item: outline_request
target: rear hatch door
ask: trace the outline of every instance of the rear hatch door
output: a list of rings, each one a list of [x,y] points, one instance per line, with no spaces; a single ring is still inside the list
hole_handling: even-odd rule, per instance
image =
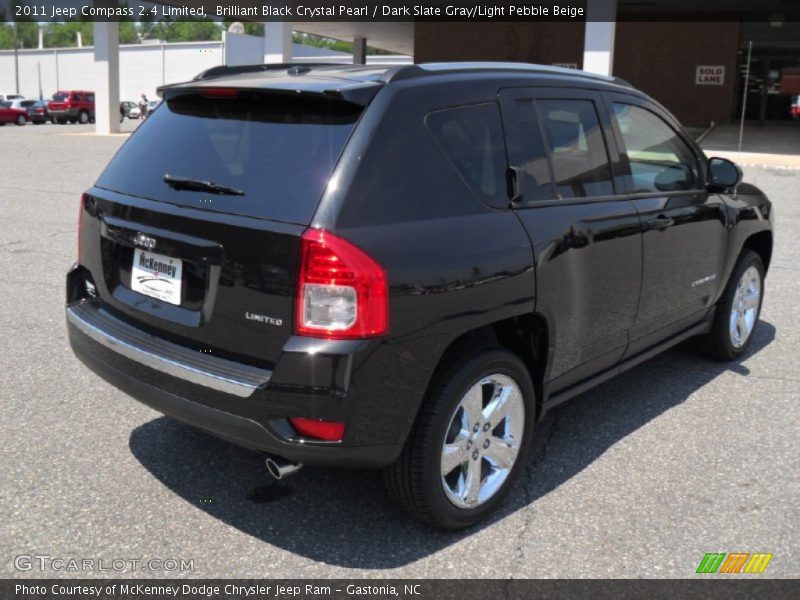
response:
[[[275,363],[293,328],[293,310],[300,237],[312,219],[320,197],[363,108],[347,101],[321,95],[255,90],[214,90],[207,91],[185,90],[168,98],[123,146],[85,198],[81,239],[81,262],[91,271],[100,299],[120,317],[141,328],[187,346],[235,360],[268,367]]]

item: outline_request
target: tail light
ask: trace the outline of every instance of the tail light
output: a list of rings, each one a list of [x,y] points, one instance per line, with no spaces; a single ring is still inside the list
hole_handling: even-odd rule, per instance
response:
[[[343,439],[345,430],[345,423],[342,422],[317,420],[304,418],[290,418],[289,421],[298,433],[302,436],[327,441],[339,441]]]
[[[295,321],[296,334],[333,339],[349,339],[375,337],[388,333],[388,280],[383,267],[354,245],[324,230],[309,229],[302,235]]]

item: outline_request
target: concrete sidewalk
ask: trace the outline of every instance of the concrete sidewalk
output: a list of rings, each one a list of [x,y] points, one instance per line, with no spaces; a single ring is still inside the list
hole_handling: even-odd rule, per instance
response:
[[[761,125],[746,123],[743,136],[742,152],[738,152],[739,124],[723,124],[714,129],[703,141],[701,145],[707,156],[718,156],[730,159],[743,166],[781,167],[783,168],[800,169],[800,122],[783,122]]]

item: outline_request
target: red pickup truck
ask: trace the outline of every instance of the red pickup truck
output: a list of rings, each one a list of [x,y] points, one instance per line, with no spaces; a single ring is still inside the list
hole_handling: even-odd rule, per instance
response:
[[[95,99],[94,92],[89,90],[72,90],[70,91],[57,91],[53,96],[52,100],[48,104],[48,109],[54,123],[61,124],[68,122],[86,124],[94,121],[95,117]]]

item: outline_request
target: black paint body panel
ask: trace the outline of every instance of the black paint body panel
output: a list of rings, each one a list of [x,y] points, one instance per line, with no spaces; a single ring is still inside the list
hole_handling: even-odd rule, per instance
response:
[[[81,360],[120,388],[160,410],[226,437],[219,413],[243,419],[227,439],[305,462],[349,466],[382,466],[395,459],[407,437],[444,351],[462,336],[502,321],[534,316],[546,325],[547,359],[540,372],[541,401],[608,372],[707,320],[748,237],[772,229],[770,202],[754,187],[742,185],[736,194],[700,190],[652,197],[629,193],[625,177],[625,158],[608,118],[606,93],[631,97],[680,127],[655,101],[616,83],[561,75],[459,72],[389,81],[372,97],[342,154],[311,223],[355,243],[386,269],[389,279],[389,336],[356,342],[331,342],[292,335],[299,242],[307,224],[280,222],[181,207],[92,187],[83,216],[80,265],[68,275],[68,302],[99,301],[121,319],[172,342],[273,371],[271,382],[248,399],[236,399],[159,373],[126,360],[72,330],[69,338]],[[473,193],[435,141],[424,120],[433,111],[469,104],[500,103],[503,90],[520,88],[550,97],[592,97],[596,103],[608,151],[615,194],[608,197],[493,206]],[[135,294],[125,282],[131,235],[140,232],[158,238],[159,252],[182,258],[190,271],[186,302],[179,308]],[[346,435],[340,444],[306,444],[300,450],[269,422],[292,416],[347,421]],[[244,318],[248,310],[279,320],[281,325],[267,325]],[[675,222],[666,230],[650,229],[649,220],[663,216]],[[88,278],[97,286],[97,298],[87,299],[82,283]],[[705,169],[706,159],[693,141],[686,139]],[[714,273],[708,285],[691,284]],[[198,406],[192,417],[184,401]]]

